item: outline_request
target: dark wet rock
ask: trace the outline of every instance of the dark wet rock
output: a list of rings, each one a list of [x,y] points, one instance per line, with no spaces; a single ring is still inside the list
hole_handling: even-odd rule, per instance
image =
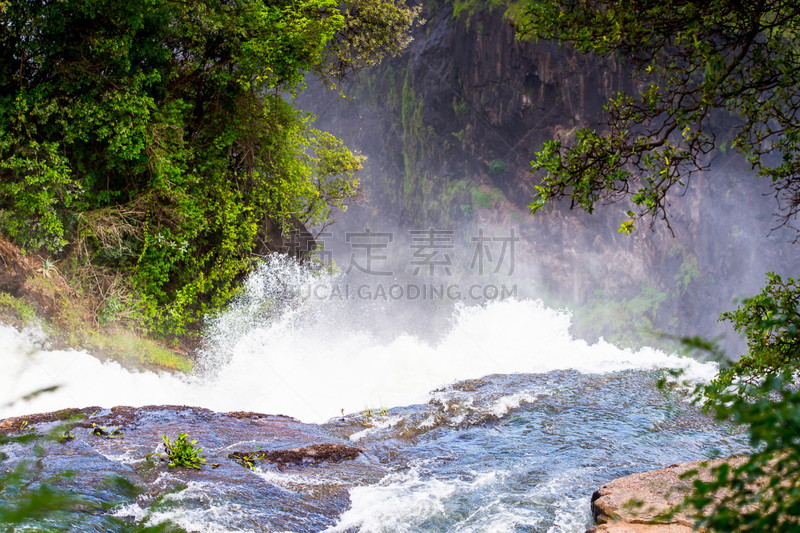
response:
[[[262,222],[257,233],[254,252],[259,255],[266,255],[270,253],[284,253],[299,260],[308,257],[308,253],[315,250],[317,244],[312,234],[303,222],[294,214],[284,224],[266,217]]]
[[[0,291],[5,292],[17,297],[21,296],[24,291],[24,286],[26,278],[34,273],[34,268],[30,261],[26,257],[21,254],[19,249],[3,239],[0,238]]]
[[[81,409],[71,408],[45,413],[40,413],[19,417],[14,417],[0,420],[0,436],[5,435],[13,435],[20,434],[26,431],[26,428],[35,427],[42,424],[62,423],[66,423],[68,428],[79,427],[91,427],[91,423],[87,424],[82,420],[88,415],[94,412],[102,410],[102,408],[96,406]]]
[[[188,531],[285,531],[317,533],[337,524],[336,531],[375,530],[386,528],[438,531],[485,530],[511,516],[529,516],[517,527],[543,531],[555,524],[554,510],[566,509],[587,528],[589,516],[569,503],[576,494],[591,493],[591,479],[628,473],[625,466],[634,457],[644,469],[702,456],[713,445],[729,456],[747,451],[744,434],[739,440],[689,403],[679,402],[653,408],[665,400],[650,371],[628,371],[598,376],[567,370],[535,375],[497,375],[440,388],[429,403],[393,408],[378,416],[357,413],[340,416],[321,425],[306,424],[288,417],[244,411],[224,413],[184,406],[160,406],[71,409],[0,422],[6,433],[34,435],[70,427],[74,440],[42,442],[44,455],[37,457],[31,442],[0,446],[0,470],[9,471],[27,459],[37,482],[71,469],[75,476],[58,480],[58,486],[81,497],[80,507],[64,515],[64,531],[121,531],[111,520],[152,524],[163,518],[173,518]],[[181,432],[196,440],[208,465],[198,469],[168,466],[162,435],[174,440]],[[611,523],[597,526],[597,531],[623,531],[648,533],[647,524]],[[249,470],[228,457],[238,451],[241,458],[254,453],[276,461],[256,459]],[[111,439],[91,434],[98,425],[109,431],[119,426],[125,438]],[[605,505],[611,483],[598,490],[595,505]],[[657,427],[658,439],[641,438],[641,427]],[[655,426],[668,417],[669,425]]]
[[[304,466],[315,465],[323,462],[336,463],[346,460],[353,460],[366,449],[338,444],[317,444],[309,446],[284,450],[262,451],[234,451],[228,457],[239,462],[264,460],[283,467],[289,464]]]

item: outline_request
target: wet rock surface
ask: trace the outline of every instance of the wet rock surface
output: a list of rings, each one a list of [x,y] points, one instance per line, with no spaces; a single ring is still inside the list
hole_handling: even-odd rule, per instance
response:
[[[191,530],[192,519],[200,525],[211,512],[219,526],[219,514],[228,515],[233,529],[241,529],[251,522],[254,530],[275,531],[317,531],[330,527],[349,504],[349,489],[354,486],[377,482],[387,471],[367,449],[349,446],[344,438],[330,434],[321,426],[303,423],[289,417],[245,412],[218,413],[205,409],[181,406],[148,406],[139,408],[128,407],[71,409],[0,421],[0,435],[51,434],[54,438],[43,441],[44,453],[36,474],[39,479],[49,479],[69,470],[71,477],[57,479],[54,484],[81,497],[87,527],[93,530],[108,527],[107,519],[157,522],[168,519],[172,507],[180,507],[184,526]],[[167,466],[162,434],[173,440],[181,433],[187,433],[190,439],[196,439],[208,464],[199,469]],[[29,444],[11,444],[1,447],[6,459],[1,466],[8,470],[33,458]],[[255,469],[244,469],[235,459],[247,454],[255,455]],[[364,428],[354,421],[351,434]]]
[[[662,516],[682,502],[692,489],[692,478],[681,479],[681,475],[690,470],[698,470],[702,479],[706,480],[710,479],[709,473],[711,469],[725,462],[735,465],[741,464],[746,458],[740,457],[705,461],[698,461],[674,464],[664,469],[638,473],[616,479],[603,485],[592,495],[591,504],[593,517],[600,525],[589,529],[586,533],[688,533],[692,531],[695,522],[687,512],[678,512],[668,518]]]
[[[492,375],[460,382],[432,391],[426,403],[342,415],[318,426],[287,417],[246,411],[219,413],[206,409],[181,406],[161,406],[70,409],[0,421],[0,435],[53,435],[36,455],[33,442],[0,445],[0,475],[27,461],[33,488],[43,479],[80,497],[80,504],[54,517],[55,527],[32,520],[30,525],[52,531],[124,531],[127,525],[156,525],[168,520],[183,531],[214,533],[226,531],[327,533],[360,531],[425,532],[456,531],[524,530],[583,531],[593,523],[587,495],[607,480],[689,459],[701,459],[713,445],[727,455],[746,453],[744,441],[678,397],[666,397],[651,370],[596,375],[569,370],[538,374]],[[195,440],[208,464],[198,468],[168,467],[162,435],[173,441],[182,433]],[[599,531],[650,533],[645,524],[608,522]],[[69,469],[73,477],[58,477]]]

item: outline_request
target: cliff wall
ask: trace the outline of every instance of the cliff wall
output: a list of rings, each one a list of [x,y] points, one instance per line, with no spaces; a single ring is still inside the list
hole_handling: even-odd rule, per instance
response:
[[[548,42],[520,42],[500,9],[453,17],[453,5],[440,2],[425,5],[427,23],[418,29],[408,53],[368,72],[343,88],[348,100],[322,87],[304,92],[298,105],[317,115],[317,127],[332,132],[369,157],[362,175],[366,200],[341,219],[343,228],[444,228],[472,234],[480,227],[516,228],[522,238],[517,249],[523,295],[544,298],[547,303],[575,310],[575,332],[591,341],[602,335],[624,343],[654,342],[644,331],[653,328],[675,334],[716,335],[730,330],[715,322],[720,312],[735,307],[733,299],[754,294],[763,284],[766,270],[792,275],[800,264],[798,248],[790,243],[797,235],[787,231],[769,232],[778,223],[771,214],[777,209],[768,185],[748,175],[746,164],[734,154],[718,154],[711,171],[692,178],[685,191],[673,198],[670,213],[674,237],[663,222],[641,227],[630,237],[616,232],[628,207],[622,204],[602,207],[593,215],[571,210],[568,202],[561,202],[532,217],[527,209],[539,177],[529,173],[530,161],[545,140],[603,122],[603,105],[619,91],[636,92],[636,81],[619,61],[601,61]],[[733,352],[743,349],[740,341],[731,338],[726,347]]]

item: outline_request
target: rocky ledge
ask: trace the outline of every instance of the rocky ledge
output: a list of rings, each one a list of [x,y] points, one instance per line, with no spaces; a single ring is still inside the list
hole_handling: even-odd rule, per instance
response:
[[[364,424],[353,418],[341,418],[323,425],[306,424],[289,417],[249,412],[216,413],[207,409],[182,406],[118,407],[108,409],[88,407],[0,420],[0,476],[18,471],[28,483],[44,480],[76,500],[63,517],[77,531],[119,531],[134,523],[161,524],[170,519],[187,531],[208,530],[207,523],[215,523],[214,530],[321,531],[333,526],[350,505],[350,488],[374,484],[388,473],[374,448],[356,447],[348,436],[364,430]],[[181,433],[187,433],[192,450],[207,461],[194,467],[170,466],[163,435],[175,443]]]
[[[692,489],[692,479],[681,479],[681,475],[690,470],[698,470],[701,478],[708,480],[710,470],[725,461],[735,465],[741,464],[746,458],[733,458],[691,462],[675,464],[663,469],[634,474],[617,479],[603,485],[592,495],[591,502],[593,516],[599,525],[590,528],[586,533],[689,533],[693,532],[694,520],[687,512],[675,512],[669,519],[662,516],[677,506]]]

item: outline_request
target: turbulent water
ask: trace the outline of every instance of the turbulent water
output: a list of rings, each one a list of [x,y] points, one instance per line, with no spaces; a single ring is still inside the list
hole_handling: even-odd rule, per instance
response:
[[[388,472],[382,479],[348,479],[349,507],[336,517],[314,517],[313,504],[296,512],[310,515],[282,527],[297,531],[520,531],[581,532],[590,524],[588,497],[597,486],[617,476],[744,449],[741,437],[711,422],[689,403],[681,385],[664,392],[655,386],[665,369],[685,368],[682,380],[707,380],[716,373],[716,366],[648,349],[630,352],[603,342],[591,345],[569,336],[570,316],[531,300],[509,300],[471,307],[456,306],[449,330],[433,341],[407,333],[384,338],[365,325],[371,317],[356,314],[349,302],[301,298],[304,283],[336,284],[338,280],[316,277],[285,261],[253,275],[232,307],[214,321],[208,332],[208,347],[194,376],[127,371],[114,362],[101,362],[85,352],[37,350],[34,340],[7,329],[0,330],[0,404],[0,418],[70,407],[163,404],[195,405],[219,411],[250,411],[290,415],[306,422],[325,423],[331,433],[364,446]],[[266,517],[261,526],[237,517],[270,509],[252,509],[232,496],[221,499],[215,486],[192,483],[174,498],[179,504],[162,513],[128,505],[115,510],[119,516],[156,522],[167,517],[194,531],[277,531]],[[262,470],[262,482],[287,490],[287,497],[303,502],[314,495],[318,477]],[[59,384],[57,391],[7,405],[30,391]],[[336,427],[343,413],[349,413],[347,429]],[[350,422],[358,418],[367,421],[354,429]]]

